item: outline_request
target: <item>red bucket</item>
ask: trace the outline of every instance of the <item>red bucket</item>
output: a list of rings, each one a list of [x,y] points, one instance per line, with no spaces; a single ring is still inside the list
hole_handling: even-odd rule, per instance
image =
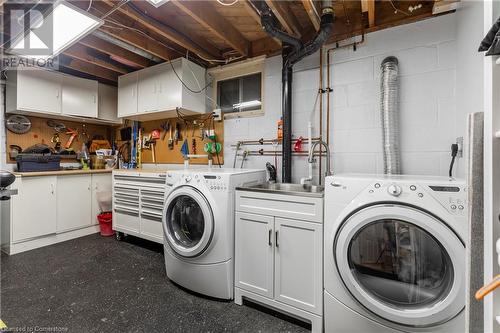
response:
[[[114,231],[112,229],[112,212],[106,212],[98,215],[97,218],[99,223],[100,229],[100,234],[103,236],[112,236],[114,235]]]

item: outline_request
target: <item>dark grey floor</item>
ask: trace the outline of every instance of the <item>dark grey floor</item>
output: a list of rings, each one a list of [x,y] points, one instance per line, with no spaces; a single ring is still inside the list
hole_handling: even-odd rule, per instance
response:
[[[305,332],[307,326],[272,312],[265,312],[254,306],[238,306],[231,302],[224,302],[200,297],[176,286],[166,278],[162,249],[159,245],[131,238],[124,242],[117,242],[113,237],[105,238],[97,234],[12,256],[1,255],[1,281],[0,318],[11,328],[45,327],[67,329],[71,332],[219,332],[223,331],[244,332]]]

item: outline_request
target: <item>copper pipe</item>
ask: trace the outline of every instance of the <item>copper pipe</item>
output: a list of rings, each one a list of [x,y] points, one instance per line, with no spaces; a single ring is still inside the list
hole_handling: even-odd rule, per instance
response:
[[[271,145],[276,144],[280,145],[283,143],[277,139],[261,139],[259,140],[244,140],[238,141],[240,145],[240,146],[245,145]],[[303,140],[302,144],[308,144],[306,138],[303,138]],[[318,141],[320,137],[315,137],[311,139],[314,141]],[[295,138],[291,140],[291,142],[295,142],[299,140]],[[235,147],[238,145],[236,144],[232,144],[231,147]]]
[[[323,47],[321,47],[320,49],[319,68],[320,66],[319,77],[319,91],[320,95],[319,106],[319,140],[322,141],[323,137]],[[319,158],[319,172],[318,177],[319,181],[319,185],[321,185],[322,165],[322,156],[320,151]]]

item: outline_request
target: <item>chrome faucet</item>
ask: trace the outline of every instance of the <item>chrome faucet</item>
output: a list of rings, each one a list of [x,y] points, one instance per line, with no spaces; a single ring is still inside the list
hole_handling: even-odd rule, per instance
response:
[[[326,167],[325,176],[330,176],[332,175],[330,167],[330,151],[329,147],[324,141],[320,140],[319,140],[315,142],[314,142],[310,148],[308,158],[308,163],[311,163],[315,162],[314,155],[314,151],[317,145],[321,145],[325,147],[327,160],[326,158]]]

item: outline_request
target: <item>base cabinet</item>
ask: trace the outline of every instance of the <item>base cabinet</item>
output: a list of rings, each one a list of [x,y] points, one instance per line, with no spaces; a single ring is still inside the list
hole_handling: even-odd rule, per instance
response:
[[[235,239],[235,274],[235,285],[263,296],[273,298],[274,270],[274,248],[273,243],[274,231],[274,217],[245,213],[236,212]]]
[[[12,188],[18,188],[18,194],[11,199],[11,216],[15,218],[11,226],[11,241],[16,242],[21,241],[54,233],[56,232],[56,208],[57,204],[56,195],[56,191],[57,177],[45,176],[43,177],[17,178]],[[2,221],[3,224],[9,221]]]
[[[269,215],[252,213],[250,206],[246,204],[255,193],[247,192],[236,192],[236,202],[245,204],[236,207],[237,211],[235,217],[235,303],[242,304],[242,298],[250,299],[296,317],[302,318],[311,322],[313,332],[322,332],[323,294],[323,232],[322,215],[312,217],[310,221],[301,220],[288,217],[295,215],[293,211],[288,212],[279,211],[274,204],[278,202],[282,202],[285,198],[277,198],[273,204],[273,197],[261,202],[257,209],[269,211]],[[322,206],[322,198],[316,203]],[[315,204],[313,199],[310,203]]]
[[[73,176],[69,176],[59,177],[57,184],[57,232],[62,232],[89,226],[92,224],[91,211],[91,177],[87,175],[75,175]]]
[[[97,232],[99,229],[93,216],[94,184],[99,190],[111,192],[111,173],[104,173],[100,174],[63,175],[51,176],[18,176],[10,188],[18,190],[18,194],[14,196],[8,201],[2,202],[1,212],[2,250],[9,254],[14,254]]]

